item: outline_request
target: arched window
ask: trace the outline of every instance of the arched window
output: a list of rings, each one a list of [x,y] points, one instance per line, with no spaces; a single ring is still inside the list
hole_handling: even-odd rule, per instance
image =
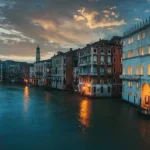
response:
[[[136,75],[140,74],[139,73],[139,66],[137,64],[136,69]]]
[[[150,63],[148,66],[148,75],[150,75]]]
[[[128,74],[131,75],[132,75],[132,66],[128,66]]]
[[[144,67],[145,66],[141,65],[141,70],[140,71],[142,76],[144,73]]]

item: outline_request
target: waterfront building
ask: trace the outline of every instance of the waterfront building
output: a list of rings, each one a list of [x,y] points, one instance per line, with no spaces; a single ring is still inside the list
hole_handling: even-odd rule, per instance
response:
[[[25,62],[18,62],[10,60],[6,60],[8,61],[3,61],[3,81],[8,82],[14,82],[23,83],[25,79],[28,79],[29,77],[29,64]]]
[[[78,52],[78,66],[80,71],[79,74],[79,83],[78,87],[80,93],[88,96],[97,97],[106,97],[117,96],[121,96],[121,81],[119,78],[120,73],[121,75],[121,70],[122,66],[121,61],[121,54],[122,48],[121,41],[121,37],[114,36],[111,40],[104,40],[100,39],[99,41],[92,44],[88,44],[87,46],[82,49],[81,48]]]
[[[55,54],[52,58],[52,70],[51,79],[52,85],[50,85],[54,88],[63,90],[68,89],[72,89],[73,79],[73,72],[74,66],[73,68],[74,59],[77,54],[77,50],[74,50],[70,49],[70,51],[66,52],[61,52],[59,51],[56,56]]]
[[[122,98],[127,101],[136,105],[139,105],[144,108],[147,108],[147,106],[150,106],[150,87],[149,89],[150,83],[150,18],[142,23],[139,24],[125,32],[123,36],[123,50],[122,57],[123,71],[121,76],[120,74],[120,78],[124,81],[123,82]]]
[[[30,66],[30,83],[33,85],[46,86],[50,86],[51,84],[50,78],[51,70],[51,59],[45,60],[40,61],[40,47],[38,46],[36,50],[36,62]]]

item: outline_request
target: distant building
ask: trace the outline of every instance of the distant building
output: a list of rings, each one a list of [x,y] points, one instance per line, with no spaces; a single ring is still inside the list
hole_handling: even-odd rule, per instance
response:
[[[74,50],[70,49],[70,51],[66,52],[58,52],[56,56],[55,54],[51,59],[52,59],[52,72],[51,77],[52,87],[54,88],[63,90],[68,89],[72,89],[73,87],[73,72],[74,68],[73,66],[74,62],[74,58],[75,58],[77,54],[77,50]]]
[[[150,87],[149,89],[150,83],[150,19],[143,22],[124,33],[123,40],[123,52],[122,57],[123,71],[121,76],[120,77],[123,81],[123,86],[122,97],[123,99],[132,103],[140,106],[147,109],[150,105]]]
[[[102,97],[121,96],[121,79],[120,81],[119,76],[121,73],[121,67],[122,69],[121,60],[121,54],[122,50],[121,39],[120,37],[114,37],[110,40],[102,40],[100,39],[99,41],[92,44],[88,44],[87,46],[82,49],[81,48],[78,52],[78,66],[80,71],[79,72],[79,92],[82,94],[89,96]]]
[[[8,61],[3,61],[3,81],[8,82],[16,82],[23,83],[24,81],[24,80],[29,78],[29,64],[25,62],[18,62],[10,60],[6,60]]]
[[[40,61],[40,50],[39,45],[36,50],[36,62],[30,66],[30,82],[32,85],[45,86],[49,86],[51,85],[50,81],[51,82],[50,80],[51,68],[51,59],[45,60]]]

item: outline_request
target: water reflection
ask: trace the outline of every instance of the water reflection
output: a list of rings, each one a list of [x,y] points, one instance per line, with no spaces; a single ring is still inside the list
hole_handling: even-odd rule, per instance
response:
[[[149,144],[150,144],[150,121],[148,120],[144,120],[140,121],[140,131],[141,135],[145,141],[146,142]]]
[[[83,100],[82,102],[81,100],[80,107],[80,121],[83,126],[88,127],[90,126],[90,122],[91,112],[91,101],[87,100]]]
[[[28,107],[29,95],[29,87],[27,85],[24,89],[24,112],[27,112],[28,111]]]

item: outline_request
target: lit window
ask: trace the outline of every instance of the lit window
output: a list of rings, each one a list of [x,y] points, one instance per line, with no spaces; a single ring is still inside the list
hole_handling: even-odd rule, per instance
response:
[[[128,92],[128,95],[132,96],[132,92]]]
[[[129,81],[128,83],[128,87],[132,87],[132,82]]]
[[[141,70],[140,71],[142,76],[144,73],[144,67],[145,66],[141,65]]]
[[[148,66],[148,75],[150,75],[150,63]]]
[[[137,40],[140,40],[140,35],[138,35],[137,38]]]
[[[148,47],[148,54],[150,54],[150,44]]]
[[[127,58],[126,57],[126,54],[124,52],[123,54],[123,59]]]
[[[133,38],[129,38],[128,42],[129,44],[133,43]]]
[[[132,75],[132,66],[128,66],[128,74],[131,75]]]
[[[144,55],[144,47],[142,47],[142,55]]]
[[[130,49],[128,52],[128,58],[132,57],[133,53],[132,49],[131,51]]]
[[[125,68],[123,68],[123,75],[125,75]]]
[[[123,43],[123,46],[127,45],[126,44],[125,40]]]
[[[125,81],[122,81],[122,86],[125,86]]]
[[[136,69],[136,75],[140,74],[139,73],[139,66],[137,64]]]
[[[142,33],[142,37],[144,40],[145,36],[145,32]]]
[[[140,52],[139,47],[136,51],[136,56],[139,56],[140,54]]]
[[[137,81],[136,83],[136,88],[140,87],[139,86],[139,83]]]
[[[138,98],[138,94],[136,94],[136,98]]]

